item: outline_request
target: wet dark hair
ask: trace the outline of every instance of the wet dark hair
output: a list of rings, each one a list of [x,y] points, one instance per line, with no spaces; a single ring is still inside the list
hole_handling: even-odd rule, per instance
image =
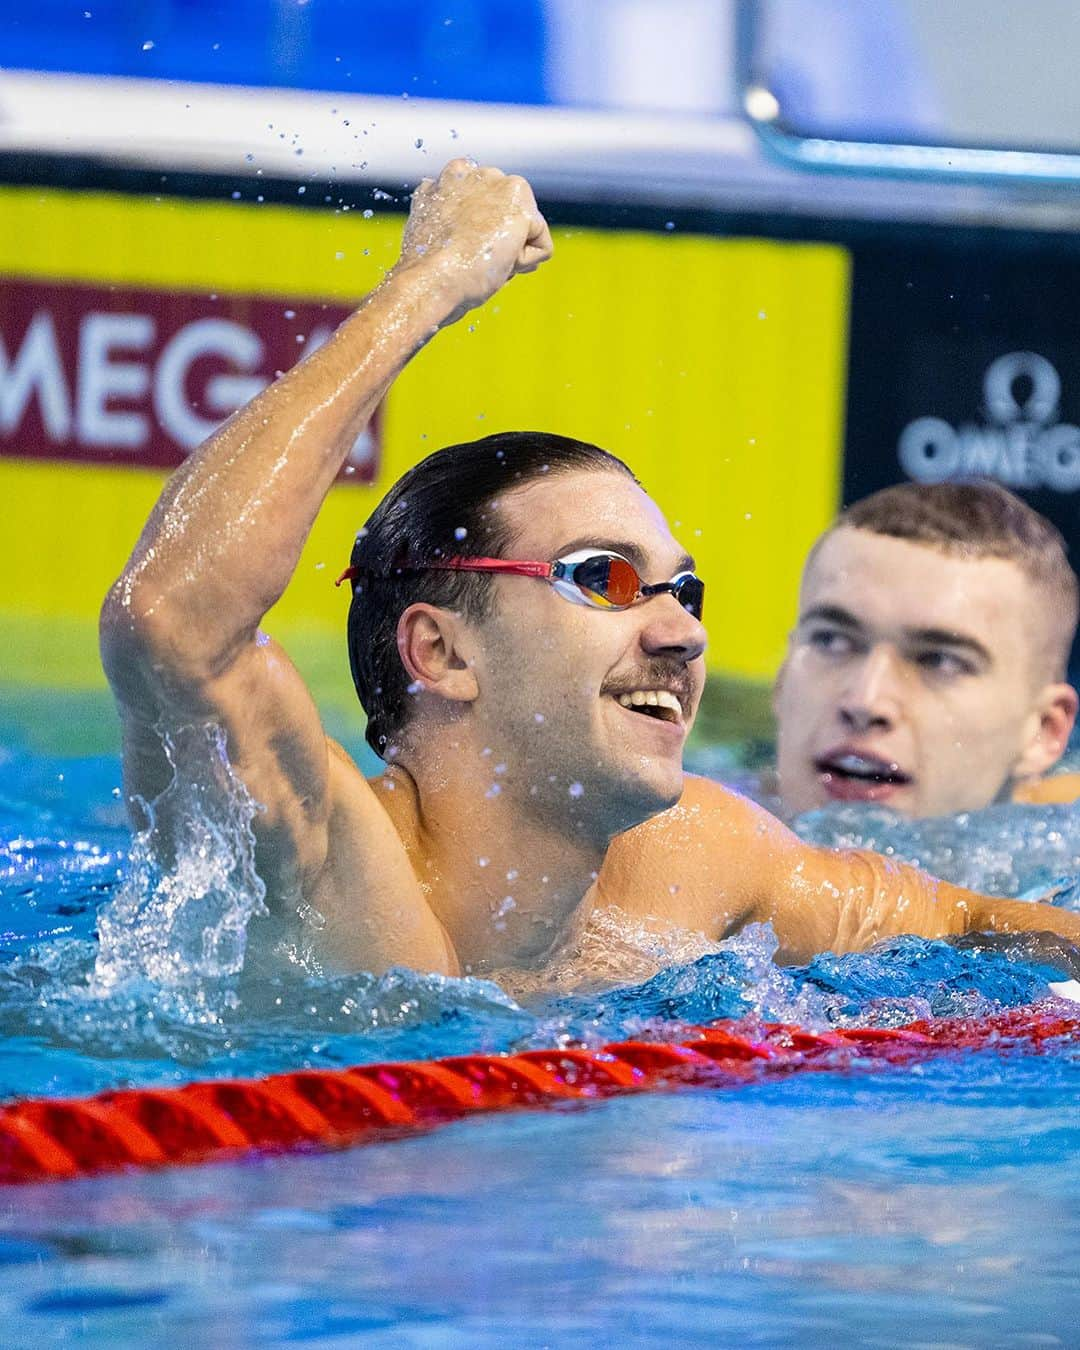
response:
[[[500,494],[543,476],[583,469],[614,471],[634,477],[622,460],[594,445],[547,432],[506,432],[438,450],[408,471],[388,492],[358,534],[351,556],[353,594],[348,616],[347,636],[350,665],[358,697],[368,716],[366,740],[383,757],[409,718],[408,676],[398,653],[396,636],[399,617],[408,606],[419,601],[463,613],[470,621],[482,621],[491,612],[492,578],[477,573],[424,571],[422,564],[451,556],[504,556],[513,539],[504,516],[495,508]]]

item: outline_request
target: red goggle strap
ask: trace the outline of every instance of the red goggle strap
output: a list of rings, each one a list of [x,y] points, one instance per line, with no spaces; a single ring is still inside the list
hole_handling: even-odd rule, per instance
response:
[[[443,560],[429,562],[416,567],[404,566],[401,571],[427,571],[431,570],[468,571],[493,574],[497,573],[528,576],[547,579],[553,575],[552,563],[531,561],[517,561],[480,557],[451,557]],[[354,579],[367,569],[350,566],[345,569],[335,581],[335,586],[339,586],[344,581]]]

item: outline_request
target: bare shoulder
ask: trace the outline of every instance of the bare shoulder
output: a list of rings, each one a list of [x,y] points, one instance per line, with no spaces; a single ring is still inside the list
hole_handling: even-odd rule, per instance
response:
[[[458,961],[446,933],[433,912],[416,871],[416,814],[407,779],[389,773],[368,781],[344,748],[328,738],[330,804],[326,862],[310,902],[320,916],[319,945],[324,960],[341,969],[361,969],[379,972],[398,964],[449,974],[458,974]]]
[[[714,935],[739,925],[759,887],[761,870],[773,847],[788,833],[783,826],[749,798],[713,780],[687,774],[682,795],[677,805],[614,839],[606,857],[598,884],[601,897],[633,913],[648,913]]]
[[[1019,784],[1013,792],[1013,800],[1018,803],[1039,805],[1070,804],[1080,800],[1080,772],[1065,772],[1050,775],[1046,777]]]
[[[611,853],[617,858],[633,855],[637,863],[656,853],[681,852],[688,846],[714,844],[709,856],[722,857],[726,841],[742,838],[748,833],[762,833],[772,828],[783,829],[779,822],[747,796],[712,779],[686,774],[681,798],[676,805],[619,836],[613,843]]]

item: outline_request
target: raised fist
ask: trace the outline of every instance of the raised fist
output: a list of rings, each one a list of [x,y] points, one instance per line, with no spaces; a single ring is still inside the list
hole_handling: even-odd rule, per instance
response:
[[[526,179],[458,158],[447,164],[436,180],[424,179],[415,191],[404,235],[399,268],[424,267],[446,290],[452,311],[444,322],[448,323],[482,304],[514,274],[533,271],[551,256],[553,241]]]

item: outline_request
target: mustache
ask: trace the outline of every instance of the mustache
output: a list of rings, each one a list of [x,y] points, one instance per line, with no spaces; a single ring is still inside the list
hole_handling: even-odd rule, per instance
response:
[[[657,660],[644,663],[634,670],[605,683],[600,692],[617,697],[641,689],[664,689],[673,693],[684,707],[688,706],[693,693],[694,681],[686,665],[680,662]]]

